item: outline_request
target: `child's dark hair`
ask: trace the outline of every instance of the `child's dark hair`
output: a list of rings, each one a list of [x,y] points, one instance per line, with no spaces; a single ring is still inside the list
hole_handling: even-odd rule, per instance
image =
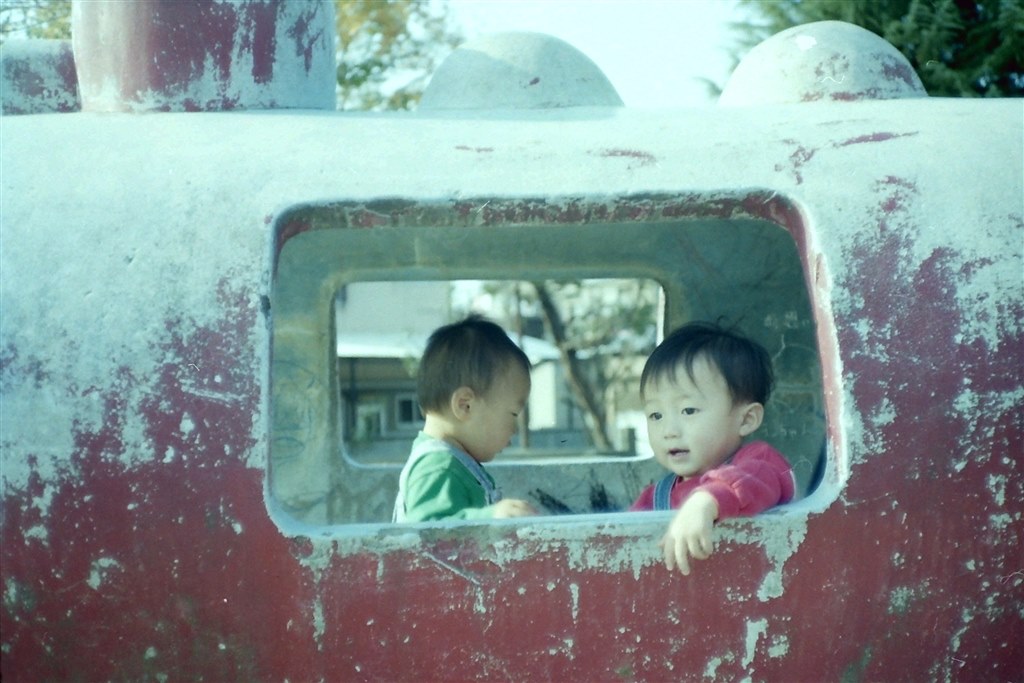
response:
[[[523,351],[514,343],[499,325],[473,314],[464,320],[438,328],[431,335],[419,364],[417,379],[417,396],[422,412],[443,412],[448,405],[452,395],[459,387],[466,386],[480,394],[485,394],[504,369],[517,362],[528,375],[530,370],[530,361]]]
[[[729,389],[733,402],[754,402],[766,404],[773,388],[774,378],[770,356],[762,345],[734,331],[724,329],[716,324],[702,322],[691,322],[677,329],[662,341],[647,360],[641,376],[640,391],[642,397],[647,384],[666,376],[674,382],[679,365],[683,366],[692,380],[694,362],[699,358],[704,358],[721,373]]]

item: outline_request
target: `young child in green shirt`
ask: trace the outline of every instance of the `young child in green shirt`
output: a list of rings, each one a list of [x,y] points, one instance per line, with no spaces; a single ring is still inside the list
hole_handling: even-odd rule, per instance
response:
[[[393,520],[397,522],[451,519],[483,519],[516,517],[538,514],[528,502],[516,499],[502,499],[493,479],[482,467],[508,445],[516,430],[518,417],[525,407],[530,389],[530,361],[498,325],[477,316],[471,316],[465,320],[441,327],[431,335],[420,363],[417,379],[418,398],[426,423],[413,444],[411,454],[401,473]]]

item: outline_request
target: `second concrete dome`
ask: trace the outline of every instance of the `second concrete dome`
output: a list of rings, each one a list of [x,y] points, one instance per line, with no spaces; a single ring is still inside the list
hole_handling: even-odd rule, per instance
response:
[[[622,106],[622,100],[601,70],[584,54],[564,41],[544,34],[525,32],[509,32],[487,36],[459,47],[442,63],[433,76],[421,99],[418,110],[529,109],[556,108],[586,106]]]
[[[859,26],[839,21],[822,21],[790,28],[774,35],[753,48],[742,60],[730,77],[719,99],[721,106],[873,100],[926,97],[927,93],[910,63],[895,47],[879,36]]]

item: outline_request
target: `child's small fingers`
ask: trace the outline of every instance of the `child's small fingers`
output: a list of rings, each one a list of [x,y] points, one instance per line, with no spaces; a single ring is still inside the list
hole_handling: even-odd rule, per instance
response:
[[[692,557],[703,560],[709,558],[713,550],[711,539],[704,535],[700,535],[691,540],[690,553]]]
[[[689,555],[688,554],[686,544],[681,542],[676,545],[676,563],[678,568],[683,575],[689,575],[690,571]]]
[[[666,569],[672,571],[677,568],[685,575],[689,573],[689,568],[687,559],[685,542],[681,540],[677,541],[667,534],[660,542],[663,553],[663,558]]]
[[[658,545],[661,547],[663,558],[663,562],[666,568],[671,572],[675,566],[675,559],[674,544],[668,536],[662,538]]]
[[[686,540],[682,538],[678,539],[673,538],[668,532],[658,543],[662,550],[665,567],[670,571],[678,568],[681,573],[687,576],[690,572],[689,554]]]

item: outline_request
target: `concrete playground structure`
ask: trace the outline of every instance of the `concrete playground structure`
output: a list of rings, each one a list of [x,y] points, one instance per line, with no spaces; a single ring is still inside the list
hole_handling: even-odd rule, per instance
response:
[[[1022,295],[1024,107],[1020,100],[930,99],[898,52],[865,30],[833,22],[796,28],[771,38],[741,64],[716,107],[664,111],[631,111],[586,57],[550,36],[500,35],[460,48],[439,70],[418,112],[377,114],[333,112],[332,3],[193,3],[74,3],[78,106],[7,107],[0,126],[3,193],[0,205],[0,417],[3,611],[0,656],[3,680],[306,681],[1014,680],[1024,660],[1024,432],[1024,299]],[[399,465],[354,462],[341,448],[332,310],[335,295],[347,282],[648,276],[663,285],[665,330],[695,318],[738,318],[776,357],[782,397],[770,419],[805,484],[800,499],[757,517],[719,523],[716,552],[687,578],[665,571],[657,544],[669,514],[616,512],[563,514],[489,523],[389,524]],[[587,457],[494,465],[493,472],[511,496],[602,480],[628,500],[657,473],[649,461]],[[40,49],[47,74],[60,50]]]

